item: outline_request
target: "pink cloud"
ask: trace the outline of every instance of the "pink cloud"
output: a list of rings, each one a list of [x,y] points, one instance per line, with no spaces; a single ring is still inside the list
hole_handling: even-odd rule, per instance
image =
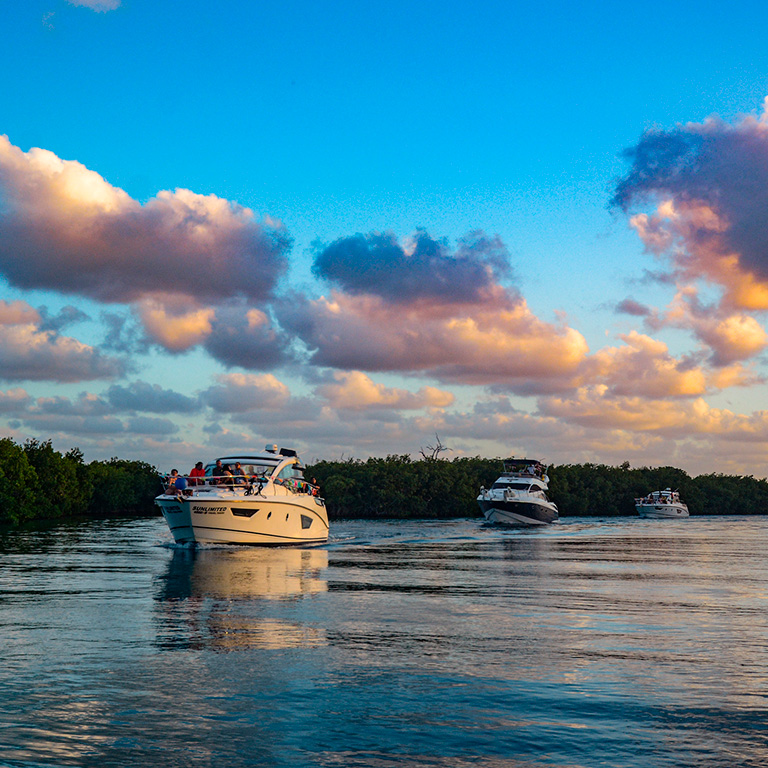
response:
[[[0,270],[12,284],[24,288],[50,288],[61,292],[88,296],[104,302],[126,302],[163,297],[194,297],[197,301],[213,303],[239,296],[255,300],[266,299],[287,265],[286,254],[291,242],[282,226],[275,221],[257,222],[251,210],[212,195],[205,196],[183,189],[161,192],[143,205],[76,161],[63,160],[47,150],[34,148],[25,153],[0,135],[0,224],[4,233],[0,245]]]
[[[639,212],[632,219],[632,223],[650,251],[671,258],[680,275],[686,279],[704,278],[725,288],[724,304],[735,309],[768,309],[768,230],[765,213],[768,208],[768,118],[764,112],[759,118],[745,117],[730,124],[713,117],[702,123],[691,123],[668,130],[650,130],[643,135],[637,145],[625,153],[632,166],[617,187],[613,203],[624,210],[651,205],[656,207],[651,213]]]
[[[106,356],[97,349],[69,337],[60,335],[50,330],[41,330],[39,324],[41,314],[23,302],[0,302],[0,379],[17,381],[30,380],[47,380],[61,382],[74,382],[115,377],[124,374],[125,364],[119,359]]]
[[[573,375],[587,354],[587,345],[582,335],[573,329],[543,322],[532,313],[523,299],[496,286],[488,290],[482,302],[438,305],[432,302],[392,303],[373,295],[355,296],[334,292],[331,297],[310,301],[297,297],[282,306],[279,316],[282,324],[299,335],[312,351],[312,362],[317,365],[373,371],[421,372],[444,381],[479,384],[502,384],[511,387],[528,386],[533,378],[538,384],[548,380],[551,384]]]

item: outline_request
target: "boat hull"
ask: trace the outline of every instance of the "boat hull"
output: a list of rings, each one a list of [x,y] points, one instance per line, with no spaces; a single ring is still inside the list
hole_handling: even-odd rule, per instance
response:
[[[646,505],[636,505],[636,507],[639,517],[647,519],[657,519],[680,518],[689,517],[689,511],[686,505],[680,504],[648,504]]]
[[[311,495],[297,495],[267,498],[256,495],[247,496],[233,492],[229,495],[212,494],[209,499],[197,496],[179,497],[172,495],[161,495],[154,501],[162,512],[176,543],[218,543],[266,546],[282,546],[320,544],[327,542],[329,529],[326,509],[322,499]]]
[[[559,515],[556,509],[540,503],[519,501],[505,501],[479,498],[478,503],[483,514],[488,522],[496,524],[520,526],[534,526],[550,524],[558,520]]]

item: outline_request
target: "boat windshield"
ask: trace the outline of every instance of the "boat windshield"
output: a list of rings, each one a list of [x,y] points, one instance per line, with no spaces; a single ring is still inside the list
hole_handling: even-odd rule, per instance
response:
[[[531,489],[531,482],[520,482],[498,481],[492,485],[492,489],[506,489],[526,491]],[[539,486],[534,486],[533,490],[540,490]]]
[[[269,464],[253,463],[244,464],[240,463],[244,473],[249,476],[269,476],[275,468],[276,465],[273,463]],[[208,464],[205,469],[206,476],[210,476],[214,474],[215,464]],[[230,463],[234,468],[234,461]],[[227,466],[226,461],[223,466]]]

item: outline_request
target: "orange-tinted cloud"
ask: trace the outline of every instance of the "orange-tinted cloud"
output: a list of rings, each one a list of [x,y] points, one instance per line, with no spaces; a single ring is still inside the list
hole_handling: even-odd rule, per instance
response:
[[[388,302],[380,296],[366,295],[355,296],[334,292],[331,297],[310,301],[298,298],[282,307],[279,315],[282,325],[298,334],[312,351],[312,362],[322,366],[369,371],[421,372],[444,381],[479,384],[497,384],[519,389],[528,389],[532,382],[539,387],[558,387],[559,381],[573,375],[589,351],[583,336],[574,329],[541,321],[529,309],[524,299],[510,294],[499,286],[487,289],[483,302],[438,305],[431,301],[414,301],[409,304]]]
[[[339,372],[334,373],[334,383],[319,386],[317,392],[331,407],[341,410],[367,410],[374,409],[411,410],[425,408],[445,408],[454,402],[454,394],[429,386],[422,387],[415,393],[399,388],[393,388],[377,383],[360,371]]]
[[[768,208],[768,120],[765,113],[758,118],[745,117],[730,124],[713,117],[702,123],[691,123],[668,130],[649,129],[641,138],[638,144],[625,153],[632,167],[617,186],[613,203],[626,211],[653,203],[653,213],[639,212],[632,219],[632,224],[650,251],[670,257],[681,277],[688,280],[703,278],[724,288],[723,305],[733,310],[768,310],[768,230],[765,213]]]
[[[677,401],[670,399],[650,399],[638,396],[614,396],[605,385],[583,387],[569,397],[547,397],[539,399],[539,407],[542,414],[573,424],[606,430],[613,429],[661,434],[675,441],[693,435],[708,435],[731,440],[768,441],[768,411],[758,411],[749,415],[735,413],[727,409],[713,408],[700,397],[687,401]]]
[[[698,396],[729,386],[745,386],[757,383],[758,379],[753,373],[739,365],[711,370],[695,363],[695,359],[678,359],[671,355],[666,344],[636,331],[620,336],[624,346],[603,348],[586,360],[579,375],[574,382],[583,385],[604,384],[612,394],[621,396],[634,395],[650,399],[671,397],[676,398],[688,398]]]

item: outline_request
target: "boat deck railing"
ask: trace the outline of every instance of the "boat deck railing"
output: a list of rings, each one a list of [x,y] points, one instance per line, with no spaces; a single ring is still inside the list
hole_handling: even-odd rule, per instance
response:
[[[258,494],[271,479],[261,475],[227,475],[199,477],[178,475],[174,477],[166,474],[163,478],[163,491],[169,495],[178,495],[191,496],[201,492],[205,493],[219,490],[242,491],[247,495]],[[293,478],[277,478],[272,482],[285,488],[293,493],[315,496],[319,496],[319,486],[303,479]],[[175,486],[177,478],[184,481],[184,488]]]

